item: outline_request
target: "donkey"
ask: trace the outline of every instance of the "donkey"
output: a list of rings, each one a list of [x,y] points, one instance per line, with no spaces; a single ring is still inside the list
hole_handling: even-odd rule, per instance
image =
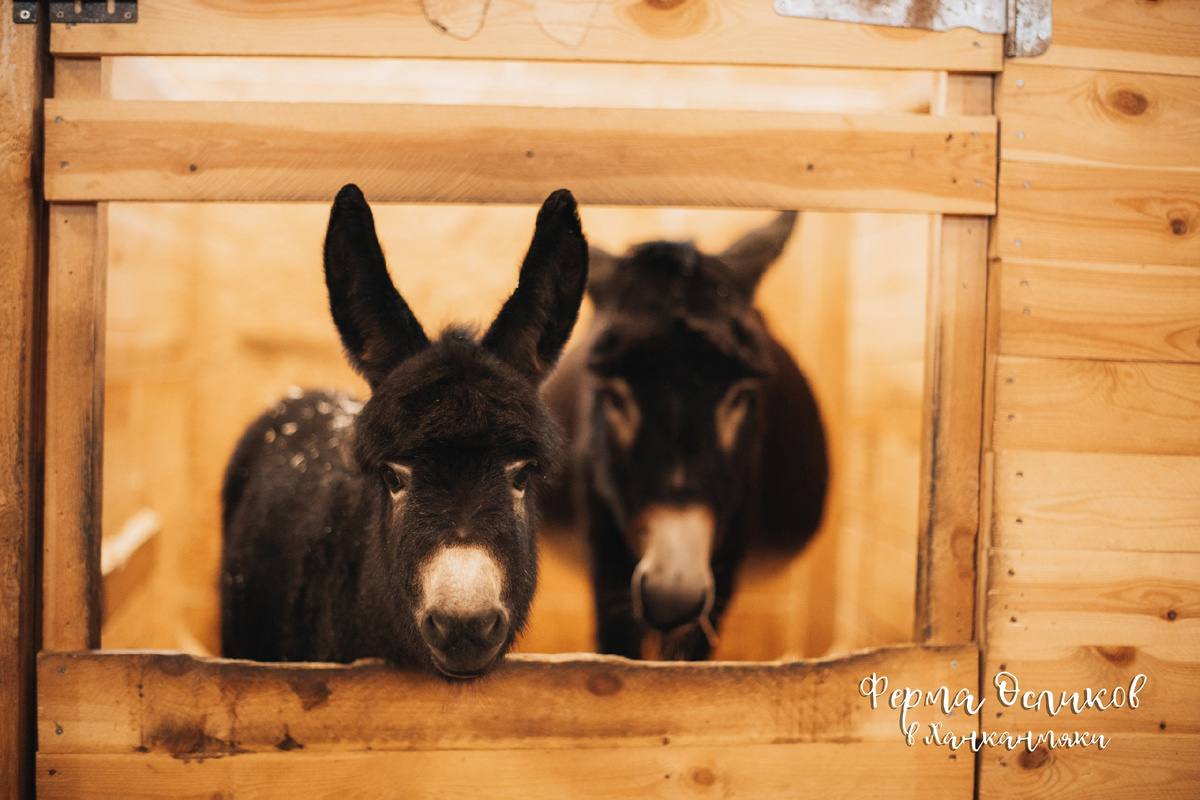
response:
[[[588,291],[597,311],[583,343],[570,352],[542,392],[572,439],[573,457],[566,489],[550,503],[560,522],[574,505],[575,523],[587,530],[600,652],[640,658],[648,631],[658,630],[661,658],[699,661],[709,656],[720,618],[732,595],[736,570],[750,547],[781,558],[799,552],[816,531],[822,517],[828,474],[825,437],[816,401],[803,373],[769,331],[751,302],[762,274],[779,256],[795,224],[796,212],[783,212],[769,226],[750,232],[718,256],[699,252],[691,242],[650,242],[637,245],[621,258],[591,247]]]
[[[222,638],[225,656],[263,660],[347,661],[372,656],[457,678],[475,677],[497,664],[525,623],[536,584],[536,497],[564,451],[561,430],[538,395],[539,384],[554,365],[576,321],[586,282],[588,253],[574,198],[567,190],[556,191],[542,204],[517,287],[480,340],[466,327],[450,327],[432,342],[389,278],[369,206],[357,186],[346,185],[333,203],[324,249],[325,274],[333,319],[350,362],[370,385],[371,398],[360,404],[341,394],[297,391],[248,427],[228,465],[223,488]]]

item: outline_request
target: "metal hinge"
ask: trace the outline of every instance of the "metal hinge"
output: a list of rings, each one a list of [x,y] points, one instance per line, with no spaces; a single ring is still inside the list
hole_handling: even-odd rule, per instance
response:
[[[138,16],[138,0],[81,0],[81,2],[52,0],[48,4],[47,14],[50,21],[69,24],[88,23],[136,23]],[[36,24],[39,19],[39,2],[26,0],[13,0],[13,22],[19,24]],[[114,9],[109,11],[110,4]]]
[[[1051,40],[1051,0],[774,0],[774,8],[778,14],[786,16],[943,31],[958,27],[969,27],[984,33],[1002,33],[1006,35],[1005,50],[1009,57],[1027,57],[1039,55],[1047,49]]]

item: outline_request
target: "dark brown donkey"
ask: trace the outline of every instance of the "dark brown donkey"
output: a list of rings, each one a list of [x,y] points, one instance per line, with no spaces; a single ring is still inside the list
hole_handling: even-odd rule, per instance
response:
[[[560,516],[573,502],[575,522],[586,529],[590,550],[600,652],[638,658],[648,630],[662,631],[660,651],[663,658],[696,660],[708,657],[716,628],[734,590],[736,572],[749,547],[785,558],[802,549],[820,524],[827,483],[826,443],[814,395],[796,364],[768,331],[752,300],[760,277],[781,252],[794,225],[796,212],[784,212],[770,225],[747,234],[718,256],[699,252],[691,242],[648,242],[617,258],[592,247],[588,289],[597,313],[582,345],[571,352],[543,391],[574,445],[569,480],[553,504]]]
[[[364,405],[328,392],[297,392],[251,424],[228,465],[223,492],[222,638],[225,656],[263,660],[349,661],[364,657],[380,657],[458,677],[476,676],[497,663],[525,623],[536,582],[536,496],[562,450],[562,433],[538,395],[538,385],[556,361],[574,325],[586,283],[587,250],[573,197],[561,189],[543,203],[516,288],[482,339],[453,326],[431,341],[389,278],[368,205],[356,186],[343,187],[332,208],[325,246],[325,272],[333,318],[351,362],[370,384],[371,396]]]

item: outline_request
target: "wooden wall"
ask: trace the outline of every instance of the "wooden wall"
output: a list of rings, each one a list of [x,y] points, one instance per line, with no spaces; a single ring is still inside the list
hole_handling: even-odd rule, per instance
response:
[[[1042,59],[1008,61],[996,91],[1002,135],[998,216],[993,231],[991,309],[996,323],[990,355],[993,412],[987,419],[990,521],[984,533],[984,687],[1001,668],[1017,675],[1023,689],[1063,691],[1126,685],[1139,672],[1148,678],[1139,708],[1058,715],[1014,709],[985,722],[1007,731],[1089,730],[1113,736],[1107,750],[1040,750],[1029,755],[990,750],[980,760],[979,797],[1186,797],[1200,792],[1200,542],[1200,98],[1200,5],[1184,0],[1149,3],[1054,0],[1054,43]]]

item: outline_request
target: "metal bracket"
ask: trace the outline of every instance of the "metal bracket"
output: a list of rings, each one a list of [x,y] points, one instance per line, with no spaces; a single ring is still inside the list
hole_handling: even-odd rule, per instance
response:
[[[72,24],[87,23],[136,23],[138,18],[138,0],[114,0],[112,14],[108,11],[109,0],[82,0],[82,2],[51,0],[48,4],[47,16],[51,22]],[[14,22],[23,23],[37,23],[39,3],[17,0],[14,4]]]
[[[1026,57],[1042,54],[1051,42],[1051,0],[774,0],[773,5],[776,12],[782,16],[839,21],[939,31],[945,31],[958,27],[969,27],[984,33],[1006,33],[1006,55]]]

